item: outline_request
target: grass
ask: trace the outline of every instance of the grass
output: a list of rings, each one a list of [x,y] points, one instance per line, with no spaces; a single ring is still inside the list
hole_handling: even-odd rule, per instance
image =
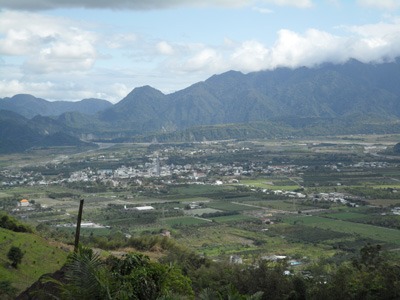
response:
[[[192,217],[184,217],[182,218],[167,219],[166,218],[165,223],[170,226],[177,225],[181,225],[183,226],[200,224],[204,223],[208,223],[208,221]]]
[[[367,202],[373,205],[379,206],[382,205],[383,207],[387,207],[392,205],[399,206],[400,202],[400,199],[370,199],[371,200],[367,200]],[[400,194],[399,197],[400,198]]]
[[[400,189],[400,185],[396,184],[391,185],[389,184],[383,184],[379,185],[369,185],[369,187],[371,187],[375,189]]]
[[[338,213],[328,214],[324,216],[331,218],[342,220],[352,220],[365,219],[370,217],[368,216],[363,214],[352,212],[340,212]]]
[[[250,210],[259,209],[252,206],[243,205],[230,202],[212,202],[214,203],[210,203],[206,206],[219,210],[230,211],[237,211]]]
[[[245,215],[237,214],[239,215],[234,215],[226,216],[216,217],[212,218],[212,220],[219,223],[228,222],[236,221],[247,220],[251,219],[251,217]]]
[[[309,226],[314,226],[318,228],[327,229],[339,232],[352,234],[360,236],[377,240],[388,243],[392,243],[400,245],[400,231],[398,230],[379,227],[370,225],[351,222],[349,222],[342,220],[338,220],[313,216],[307,217],[298,217],[287,219],[288,223],[294,224],[295,220],[299,224]]]
[[[299,188],[298,184],[294,186],[292,181],[288,181],[286,177],[285,180],[281,181],[275,179],[274,178],[272,182],[271,179],[259,179],[249,180],[245,179],[240,181],[240,184],[245,185],[261,188],[273,190],[294,190]],[[284,183],[289,183],[286,185],[282,183]]]
[[[209,198],[201,197],[192,197],[194,198],[189,198],[179,199],[180,202],[209,202],[210,199]]]
[[[272,209],[289,211],[306,210],[316,208],[316,207],[311,206],[301,205],[302,202],[298,200],[295,200],[295,207],[293,204],[293,199],[289,200],[281,200],[275,201],[277,200],[269,201],[268,200],[264,201],[253,202],[250,204],[254,204],[254,205]]]
[[[199,197],[202,197],[202,194],[208,195],[211,194],[217,194],[226,191],[233,190],[233,187],[229,186],[220,186],[200,185],[186,185],[183,187],[175,188],[176,193],[182,195],[188,195],[189,197],[186,198],[194,199],[193,198],[189,196]],[[193,200],[188,200],[191,201],[195,201]]]
[[[24,233],[18,233],[1,228],[0,229],[0,276],[1,280],[10,280],[17,289],[21,291],[33,284],[43,274],[54,272],[59,269],[66,262],[67,252],[61,249],[61,247],[55,244],[51,244],[39,236],[34,234]],[[18,247],[25,253],[21,263],[18,267],[18,269],[11,268],[9,260],[7,258],[7,253],[12,246]]]
[[[209,213],[214,213],[219,212],[221,211],[216,209],[210,208],[199,208],[201,209],[197,209],[185,210],[184,213],[185,215],[189,215],[192,216],[197,215],[201,216],[201,215]]]

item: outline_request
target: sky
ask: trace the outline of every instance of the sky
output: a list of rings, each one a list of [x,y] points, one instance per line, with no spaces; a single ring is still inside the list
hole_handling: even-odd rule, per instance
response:
[[[379,63],[392,61],[400,55],[400,0],[33,0],[0,0],[0,98],[11,97],[16,94],[29,94],[48,100],[76,101],[86,98],[101,98],[116,104],[134,88],[149,85],[167,94],[180,90],[214,75],[233,70],[245,73],[282,67],[296,68],[301,66],[316,67],[327,62],[341,64],[352,58],[367,63]]]

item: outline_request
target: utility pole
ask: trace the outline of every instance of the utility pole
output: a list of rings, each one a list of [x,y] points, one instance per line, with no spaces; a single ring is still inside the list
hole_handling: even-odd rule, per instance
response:
[[[75,237],[74,252],[77,252],[78,250],[79,241],[80,233],[81,224],[82,214],[83,209],[84,199],[81,199],[79,209],[77,222],[76,229]]]

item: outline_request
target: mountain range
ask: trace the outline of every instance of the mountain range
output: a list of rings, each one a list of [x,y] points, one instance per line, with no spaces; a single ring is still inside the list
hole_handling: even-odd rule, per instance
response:
[[[91,98],[75,102],[65,101],[54,101],[52,102],[26,94],[19,94],[9,98],[8,97],[1,99],[0,97],[0,110],[7,110],[15,112],[27,118],[31,118],[37,115],[48,116],[57,116],[63,113],[68,112],[78,111],[82,113],[91,115],[108,108],[112,106],[112,104],[106,100]]]
[[[150,140],[169,141],[215,139],[222,138],[271,137],[297,135],[318,135],[364,133],[398,133],[400,114],[400,58],[392,62],[376,64],[366,64],[353,59],[342,65],[325,64],[315,68],[304,67],[295,69],[281,68],[269,71],[252,72],[248,74],[232,71],[213,76],[202,82],[198,82],[187,88],[167,95],[149,86],[136,88],[120,101],[113,105],[105,100],[87,99],[77,102],[51,102],[28,95],[17,95],[11,98],[0,99],[0,109],[11,110],[29,119],[24,124],[30,128],[51,134],[59,132],[78,138],[90,140],[137,141]]]
[[[185,89],[172,94],[166,95],[148,86],[135,89],[117,104],[110,108],[98,114],[99,120],[107,122],[121,122],[142,125],[144,130],[179,130],[198,125],[207,125],[264,121],[279,117],[330,117],[337,118],[362,113],[373,113],[393,119],[397,119],[400,115],[399,97],[400,93],[400,66],[399,62],[374,65],[366,64],[353,60],[343,65],[325,65],[318,68],[300,68],[292,70],[285,68],[268,71],[255,72],[246,75],[239,72],[232,71],[219,75],[215,75],[203,82],[197,83]]]

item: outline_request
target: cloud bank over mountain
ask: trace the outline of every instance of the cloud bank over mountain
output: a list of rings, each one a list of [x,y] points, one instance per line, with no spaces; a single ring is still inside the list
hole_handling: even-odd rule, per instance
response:
[[[312,67],[328,62],[341,64],[352,58],[365,62],[379,63],[393,60],[400,55],[400,17],[393,14],[393,10],[398,9],[398,1],[384,0],[379,1],[357,0],[352,8],[371,10],[381,9],[388,10],[376,22],[335,23],[322,26],[324,17],[317,14],[321,8],[319,3],[310,0],[218,1],[181,0],[169,1],[160,0],[142,1],[75,1],[71,0],[49,1],[0,0],[0,55],[0,66],[4,74],[0,82],[0,97],[11,96],[18,93],[30,93],[47,99],[70,100],[93,97],[116,101],[136,86],[151,85],[167,93],[181,89],[207,77],[230,70],[248,72],[286,67],[295,68],[303,66]],[[346,13],[348,2],[327,0],[325,10],[332,9],[337,15]],[[303,19],[311,15],[316,19],[308,22]],[[286,16],[281,25],[276,23],[282,16]],[[302,27],[300,21],[306,24]],[[216,37],[210,40],[216,32]]]

